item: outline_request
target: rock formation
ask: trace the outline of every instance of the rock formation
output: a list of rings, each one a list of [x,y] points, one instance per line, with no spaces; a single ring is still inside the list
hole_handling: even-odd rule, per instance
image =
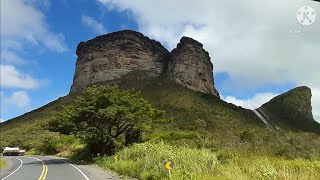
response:
[[[204,50],[202,44],[190,38],[186,37],[182,37],[179,43],[176,48],[172,50],[169,60],[168,68],[168,72],[169,76],[173,78],[175,82],[195,91],[210,93],[219,96],[218,91],[214,88],[213,71],[213,66],[210,59],[208,52]]]
[[[142,34],[131,30],[124,30],[100,36],[86,42],[79,42],[76,53],[78,57],[76,65],[76,69],[70,93],[80,91],[89,86],[95,84],[116,84],[119,79],[127,74],[138,71],[143,71],[149,77],[157,77],[164,74],[175,82],[195,91],[203,92],[213,94],[219,97],[218,93],[214,87],[213,74],[212,72],[213,68],[208,52],[205,51],[202,44],[190,38],[183,37],[178,45],[171,53],[158,42],[150,39]]]
[[[320,125],[313,119],[311,100],[312,95],[311,93],[311,89],[305,86],[301,86],[303,87],[298,87],[291,90],[272,99],[268,102],[261,106],[258,110],[262,111],[268,115],[270,115],[273,120],[277,123],[284,123],[292,126],[298,129],[302,129],[308,131],[315,131],[320,133]]]
[[[86,42],[79,42],[76,53],[78,57],[76,67],[73,83],[71,88],[71,92],[79,91],[93,84],[105,82],[107,83],[111,81],[115,80],[128,73],[135,70],[139,70],[148,71],[148,76],[158,76],[162,72],[165,61],[169,53],[159,42],[152,40],[140,33],[134,31],[126,30],[100,36]]]

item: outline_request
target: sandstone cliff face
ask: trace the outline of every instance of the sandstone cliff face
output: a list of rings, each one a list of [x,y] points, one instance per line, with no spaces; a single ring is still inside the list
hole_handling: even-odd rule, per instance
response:
[[[179,43],[176,48],[172,50],[170,58],[169,57],[168,72],[169,76],[174,79],[175,82],[196,91],[214,94],[219,97],[218,91],[214,88],[213,71],[213,66],[210,59],[208,52],[204,50],[202,44],[190,38],[186,37],[182,37]]]
[[[78,92],[94,84],[117,84],[118,80],[129,73],[138,71],[142,72],[149,77],[159,77],[162,73],[166,75],[177,83],[196,91],[213,94],[219,97],[218,93],[214,87],[212,70],[213,66],[210,60],[209,54],[203,48],[202,44],[190,38],[183,37],[178,45],[171,53],[158,42],[150,39],[142,34],[131,30],[125,30],[100,36],[86,42],[79,43],[76,53],[78,57],[76,65],[76,70],[70,92]]]
[[[113,81],[130,72],[136,70],[148,71],[148,76],[158,76],[162,72],[165,62],[164,62],[169,53],[159,42],[152,40],[140,33],[134,31],[126,30],[97,37],[86,42],[79,43],[76,53],[78,56],[73,83],[71,88],[71,92],[79,91],[93,84]]]

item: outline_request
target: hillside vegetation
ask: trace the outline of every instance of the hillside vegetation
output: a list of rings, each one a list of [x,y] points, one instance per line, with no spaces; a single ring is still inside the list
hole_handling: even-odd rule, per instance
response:
[[[137,81],[133,84],[129,80],[130,86],[123,85],[122,87],[134,87],[141,92],[141,96],[146,99],[154,107],[165,112],[163,121],[155,121],[139,124],[143,127],[142,137],[143,143],[136,144],[118,150],[119,160],[115,160],[113,156],[102,156],[87,160],[95,163],[102,167],[109,169],[121,174],[142,179],[168,179],[168,175],[163,163],[167,161],[174,161],[175,165],[171,179],[320,179],[320,136],[314,133],[304,132],[283,123],[279,125],[279,131],[270,131],[265,125],[253,112],[222,101],[215,96],[192,91],[169,81],[158,78],[147,81],[142,84]],[[79,159],[85,159],[85,144],[74,135],[65,135],[48,131],[48,122],[56,116],[57,112],[61,112],[61,105],[73,104],[73,100],[76,95],[70,95],[59,99],[39,109],[1,124],[1,147],[16,145],[27,149],[29,153],[44,154],[54,154]]]
[[[311,89],[304,87],[298,87],[291,90],[285,93],[274,98],[267,103],[263,105],[260,109],[269,114],[275,123],[282,123],[297,129],[314,132],[320,134],[320,124],[315,121],[312,114],[311,97],[312,96]]]

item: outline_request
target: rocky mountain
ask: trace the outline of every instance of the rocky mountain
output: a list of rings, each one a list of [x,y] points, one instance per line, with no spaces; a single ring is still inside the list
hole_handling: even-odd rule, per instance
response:
[[[102,83],[102,82],[107,84],[114,83],[122,76],[136,70],[147,71],[149,76],[159,76],[163,71],[166,59],[170,52],[164,48],[159,42],[152,40],[140,33],[134,31],[126,30],[100,36],[86,42],[79,42],[76,53],[78,57],[76,65],[76,69],[73,82],[71,89],[71,92],[80,91],[93,84]]]
[[[313,131],[320,132],[320,124],[315,121],[312,113],[311,98],[312,96],[311,89],[305,86],[301,86],[303,87],[298,87],[291,90],[272,99],[268,102],[261,106],[258,110],[263,112],[271,117],[270,119],[276,123],[284,123],[293,127],[297,129],[302,129],[308,131]]]
[[[149,38],[138,32],[130,30],[124,30],[100,36],[86,42],[79,42],[76,53],[78,57],[72,86],[70,91],[71,93],[80,91],[89,86],[95,84],[119,84],[123,76],[134,73],[141,78],[157,77],[162,75],[173,80],[177,83],[196,91],[208,93],[215,95],[219,97],[219,92],[214,88],[213,67],[208,52],[205,51],[202,44],[188,37],[183,37],[175,49],[170,52],[158,42]]]
[[[201,92],[208,92],[219,96],[219,92],[215,89],[214,84],[213,73],[212,75],[213,65],[210,59],[209,53],[203,49],[203,45],[191,38],[186,37],[182,37],[179,43],[175,49],[173,49],[170,55],[168,67],[168,74],[173,78],[176,83],[183,85],[193,90]]]

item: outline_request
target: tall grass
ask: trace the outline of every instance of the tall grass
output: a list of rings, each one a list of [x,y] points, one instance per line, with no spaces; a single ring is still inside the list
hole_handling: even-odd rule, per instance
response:
[[[294,179],[305,180],[315,180],[320,179],[320,161],[314,161],[302,159],[296,159],[290,160],[277,157],[263,156],[254,155],[249,157],[240,156],[232,160],[230,163],[221,165],[219,167],[219,175],[215,177],[223,179],[241,179],[245,180],[249,179],[282,180],[290,180]]]
[[[118,153],[119,160],[115,161],[112,157],[104,157],[96,159],[96,163],[102,167],[106,167],[119,173],[122,174],[141,179],[168,179],[168,170],[165,169],[165,164],[168,160],[174,162],[174,168],[171,177],[173,179],[199,179],[199,175],[204,176],[216,173],[218,161],[216,155],[205,149],[194,149],[186,147],[179,147],[171,146],[162,142],[158,143],[147,142],[140,144],[136,144],[130,147],[124,149]]]
[[[161,142],[160,143],[146,142],[147,143],[138,144],[128,147],[117,153],[119,160],[116,161],[113,157],[99,157],[94,160],[100,166],[117,172],[120,174],[129,176],[144,180],[145,179],[172,179],[176,180],[189,179],[201,180],[222,179],[232,179],[246,180],[250,179],[275,180],[288,180],[292,179],[311,180],[315,180],[320,179],[320,161],[314,161],[302,159],[297,159],[289,160],[284,158],[256,155],[247,156],[242,154],[230,155],[228,162],[222,159],[215,153],[203,148],[199,149],[195,148],[190,148],[186,146],[178,147]],[[174,168],[170,177],[164,166],[166,161],[174,161]]]

